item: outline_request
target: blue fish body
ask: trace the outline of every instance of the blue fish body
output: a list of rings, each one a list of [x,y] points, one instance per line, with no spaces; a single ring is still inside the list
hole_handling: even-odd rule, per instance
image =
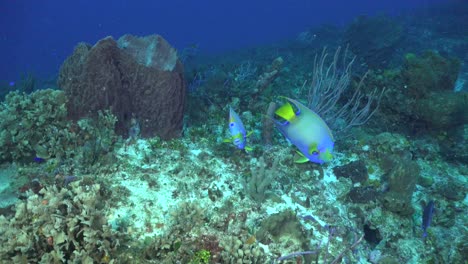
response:
[[[40,157],[35,156],[33,160],[35,160],[33,161],[37,163],[41,163],[45,162],[45,159],[44,159]]]
[[[233,143],[238,149],[240,149],[244,150],[246,147],[246,142],[247,134],[244,126],[238,114],[231,108],[230,107],[229,118],[229,130],[231,135],[231,139],[227,140]]]
[[[304,157],[303,159],[296,161],[300,163],[310,161],[315,163],[322,164],[331,160],[334,146],[334,139],[329,128],[320,116],[296,100],[284,97],[289,101],[274,113],[285,120],[282,122],[275,119],[275,124],[278,130],[294,145],[295,145]],[[293,104],[297,109],[297,111],[293,108]]]
[[[434,207],[435,205],[433,200],[432,200],[428,202],[428,203],[425,207],[423,212],[422,227],[423,233],[423,237],[426,237],[427,235],[427,230],[430,226],[433,216],[435,207]]]

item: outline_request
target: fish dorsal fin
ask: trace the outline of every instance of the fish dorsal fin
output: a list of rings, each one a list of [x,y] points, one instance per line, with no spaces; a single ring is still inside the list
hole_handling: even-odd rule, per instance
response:
[[[236,114],[232,108],[230,106],[229,117],[229,123],[234,123],[235,121],[235,116]]]
[[[292,106],[289,102],[287,102],[275,111],[275,114],[284,119],[290,122],[296,118],[296,115]]]

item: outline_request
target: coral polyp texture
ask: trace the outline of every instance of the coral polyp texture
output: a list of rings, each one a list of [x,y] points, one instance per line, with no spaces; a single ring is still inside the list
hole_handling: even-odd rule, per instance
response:
[[[111,37],[107,37],[99,41],[93,46],[85,43],[78,44],[71,56],[65,60],[60,70],[58,84],[65,92],[69,100],[67,106],[69,116],[75,119],[94,115],[99,110],[110,110],[117,118],[116,130],[119,134],[128,136],[128,132],[132,126],[131,122],[132,118],[137,120],[141,130],[141,135],[145,137],[159,136],[164,139],[168,139],[180,136],[184,111],[185,97],[185,85],[183,65],[178,59],[176,50],[158,34],[144,37],[137,37],[130,35],[124,35],[116,41]]]

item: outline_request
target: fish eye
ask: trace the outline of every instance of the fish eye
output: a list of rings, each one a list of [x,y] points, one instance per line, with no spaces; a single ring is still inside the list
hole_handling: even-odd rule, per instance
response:
[[[234,125],[234,123],[230,123],[230,126],[233,127]]]

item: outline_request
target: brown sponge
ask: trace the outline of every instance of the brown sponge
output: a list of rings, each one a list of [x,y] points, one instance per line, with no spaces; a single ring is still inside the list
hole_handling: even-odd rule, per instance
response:
[[[124,35],[117,42],[111,37],[107,37],[97,42],[94,46],[84,43],[79,43],[71,56],[67,58],[61,67],[58,80],[58,84],[65,92],[69,100],[67,107],[70,118],[74,119],[96,115],[99,110],[109,109],[118,119],[116,126],[116,132],[126,137],[132,125],[132,118],[137,120],[140,127],[141,136],[148,137],[158,136],[164,139],[169,139],[179,136],[182,129],[183,113],[186,95],[185,83],[182,64],[178,59],[176,50],[165,40],[160,35],[152,35],[144,37]]]

